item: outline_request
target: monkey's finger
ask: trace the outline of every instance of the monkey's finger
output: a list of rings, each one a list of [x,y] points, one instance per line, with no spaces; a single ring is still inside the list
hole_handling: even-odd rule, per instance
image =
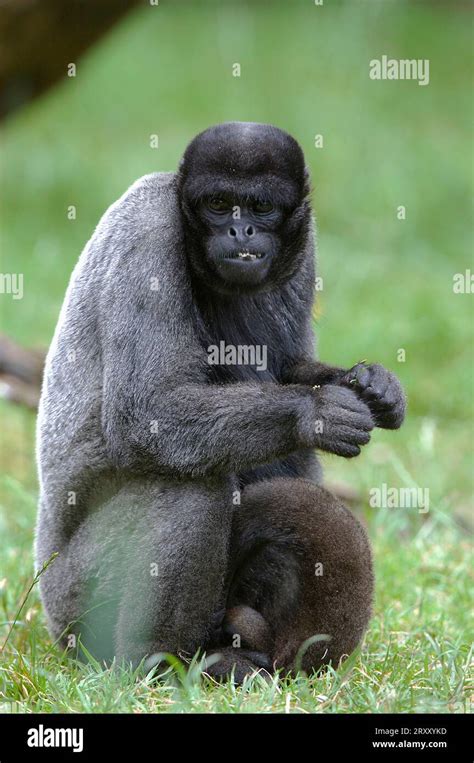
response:
[[[370,377],[369,367],[363,363],[359,363],[350,369],[344,376],[341,381],[341,383],[350,387],[350,388],[357,389],[364,388],[369,383]]]
[[[360,447],[352,444],[341,441],[334,441],[332,442],[326,442],[318,445],[318,450],[319,450],[346,458],[351,458],[360,454]]]
[[[365,429],[356,428],[347,426],[343,426],[338,428],[338,436],[342,441],[347,442],[358,445],[363,445],[367,444],[370,440],[371,436],[369,431]]]
[[[379,412],[374,412],[376,424],[379,428],[390,429],[398,429],[401,425],[405,417],[406,407],[406,403],[405,399],[401,399],[393,406],[386,410],[382,410]]]
[[[346,409],[336,411],[331,419],[327,422],[326,426],[328,430],[332,427],[337,428],[341,431],[341,429],[348,428],[355,431],[371,432],[374,428],[376,424],[373,416],[369,408],[368,407],[360,413],[357,411],[350,411]]]
[[[327,385],[324,389],[322,401],[325,409],[327,409],[327,418],[329,418],[337,412],[341,410],[351,413],[355,412],[361,414],[369,414],[370,412],[367,403],[361,399],[358,393],[351,389],[343,386]]]
[[[322,450],[347,458],[354,457],[360,454],[361,445],[366,444],[369,440],[360,441],[358,437],[351,432],[346,431],[343,437],[339,432],[338,436],[325,439],[318,447]]]
[[[347,458],[353,458],[360,455],[361,449],[359,446],[348,443],[341,441],[339,441],[337,445],[331,452],[342,457]]]
[[[360,453],[361,451],[360,447],[347,444],[345,444],[345,452],[341,454],[343,457],[348,458],[352,458],[356,457],[361,454]]]
[[[390,373],[383,367],[377,364],[375,364],[365,368],[364,383],[358,383],[356,388],[359,392],[362,399],[366,400],[375,398],[375,399],[383,397],[390,381]]]
[[[378,399],[374,399],[369,403],[372,414],[373,413],[377,426],[389,429],[395,429],[399,427],[404,419],[406,408],[406,398],[402,388],[398,380],[395,375],[390,374],[389,384],[382,398]]]

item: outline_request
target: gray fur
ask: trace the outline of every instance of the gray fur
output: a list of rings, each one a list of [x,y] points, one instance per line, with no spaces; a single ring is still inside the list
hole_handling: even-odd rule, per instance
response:
[[[244,640],[255,651],[272,641],[276,651],[269,656],[280,667],[293,669],[297,647],[321,625],[333,628],[333,662],[355,647],[368,621],[372,591],[371,553],[364,532],[347,510],[331,511],[334,499],[313,484],[321,478],[313,447],[348,456],[357,455],[369,434],[379,414],[381,394],[391,390],[389,412],[401,401],[393,375],[374,374],[384,388],[374,402],[371,371],[360,376],[360,387],[354,390],[352,373],[314,362],[310,310],[313,299],[314,251],[312,229],[305,215],[304,243],[297,272],[267,292],[239,297],[232,305],[232,321],[224,331],[234,340],[258,341],[262,334],[273,353],[273,366],[263,380],[237,369],[232,383],[210,382],[206,348],[225,323],[223,302],[204,307],[189,266],[178,178],[174,173],[155,173],[140,179],[105,213],[73,272],[48,356],[38,420],[39,515],[35,558],[39,567],[56,551],[60,554],[41,578],[41,593],[52,636],[64,640],[67,633],[80,635],[82,643],[100,659],[122,658],[135,663],[160,651],[193,653],[197,648],[225,650],[233,618],[250,631]],[[309,559],[310,574],[301,567],[305,553],[315,554],[326,515],[331,534],[337,531],[337,521],[349,547],[355,537],[361,564],[345,565],[340,546],[322,543],[328,568],[337,584],[322,587],[320,598],[312,596],[314,559]],[[233,665],[243,676],[252,665],[267,664],[243,649],[226,652],[214,675],[225,675]],[[298,601],[337,611],[340,588],[345,587],[341,624],[310,610],[297,618]],[[252,494],[250,483],[260,483],[267,498],[268,518],[266,526],[251,511],[263,493]],[[253,571],[254,589],[249,582],[248,556],[265,538],[267,550]],[[298,494],[307,520],[296,507],[283,522],[284,506],[292,503]],[[233,504],[236,489],[242,490],[242,508]],[[325,663],[319,652],[306,669]],[[223,629],[220,624],[229,599],[231,608]],[[324,420],[324,433],[315,432],[315,420]],[[273,590],[268,571],[277,569]],[[249,535],[240,522],[248,514]]]

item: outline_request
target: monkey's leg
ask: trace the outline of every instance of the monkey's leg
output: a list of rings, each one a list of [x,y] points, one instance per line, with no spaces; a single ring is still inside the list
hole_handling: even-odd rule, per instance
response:
[[[137,662],[146,655],[150,656],[162,651],[193,655],[198,648],[202,648],[208,639],[214,613],[223,606],[225,596],[224,585],[227,570],[232,517],[231,484],[222,482],[211,485],[200,482],[186,482],[161,491],[146,493],[143,516],[130,540],[127,575],[124,585],[116,631],[116,655]]]
[[[104,659],[115,657],[137,664],[141,659],[163,651],[174,653],[184,652],[192,654],[207,642],[213,614],[224,605],[224,583],[227,568],[232,517],[231,482],[205,483],[201,481],[177,483],[137,480],[129,483],[87,517],[64,550],[46,573],[43,597],[51,618],[55,618],[57,627],[67,627],[67,622],[59,623],[57,603],[74,593],[74,605],[68,608],[69,615],[79,613],[79,622],[72,628],[89,650]]]
[[[242,505],[235,510],[232,541],[232,552],[234,571],[223,626],[224,635],[237,654],[239,646],[267,652],[276,668],[293,671],[299,668],[309,672],[329,662],[336,667],[343,656],[351,653],[360,641],[369,621],[373,589],[373,578],[370,546],[365,532],[355,517],[326,490],[308,481],[300,479],[276,479],[251,485],[244,491]]]

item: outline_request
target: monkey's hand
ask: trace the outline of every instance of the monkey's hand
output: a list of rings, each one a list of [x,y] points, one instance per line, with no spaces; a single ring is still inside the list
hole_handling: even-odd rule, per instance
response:
[[[340,384],[353,390],[369,407],[374,419],[376,426],[387,429],[396,429],[400,427],[404,419],[406,407],[406,398],[400,383],[394,374],[378,364],[367,365],[362,361],[348,371],[341,379]]]
[[[348,458],[359,455],[361,447],[370,441],[370,433],[375,424],[369,407],[354,391],[343,386],[326,385],[322,387],[313,389],[317,407],[317,420],[313,422],[314,428],[312,439],[313,447]]]

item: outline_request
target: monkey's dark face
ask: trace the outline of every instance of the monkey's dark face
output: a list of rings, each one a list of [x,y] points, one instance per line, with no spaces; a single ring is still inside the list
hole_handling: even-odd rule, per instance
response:
[[[283,217],[283,210],[277,206],[269,199],[248,198],[244,199],[227,194],[203,199],[200,203],[197,213],[208,233],[204,242],[204,252],[209,266],[213,268],[219,279],[225,284],[243,287],[247,286],[256,287],[264,281],[271,267],[272,259],[276,257],[280,249],[278,229]]]
[[[184,221],[187,251],[192,269],[212,289],[221,293],[254,292],[268,289],[288,279],[298,268],[310,219],[307,176],[302,151],[292,137],[274,127],[251,123],[228,123],[211,128],[195,138],[187,149],[180,167],[178,185]]]

